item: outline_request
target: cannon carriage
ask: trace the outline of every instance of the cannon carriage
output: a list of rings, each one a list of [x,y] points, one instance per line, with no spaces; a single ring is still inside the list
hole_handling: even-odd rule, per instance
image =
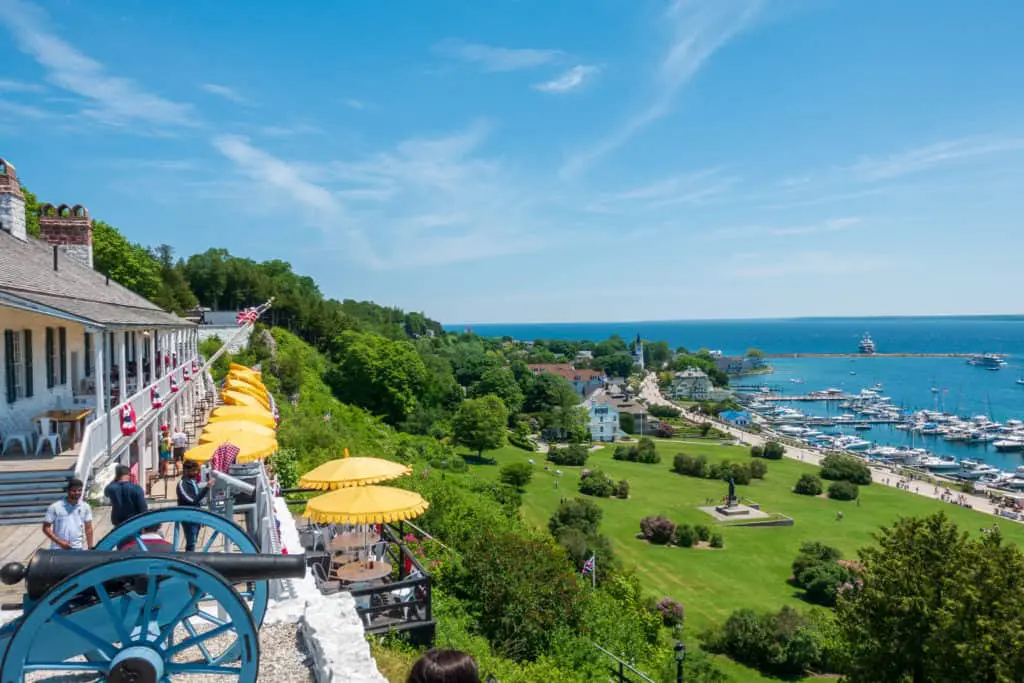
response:
[[[0,628],[0,683],[17,683],[31,673],[41,676],[81,674],[84,680],[131,681],[138,683],[173,681],[178,675],[209,674],[228,680],[256,681],[259,667],[259,629],[267,608],[270,580],[304,577],[306,569],[303,555],[260,554],[257,546],[244,530],[223,517],[193,508],[166,508],[134,517],[105,536],[92,551],[39,550],[28,564],[11,563],[0,569],[0,580],[9,585],[24,583],[23,615]],[[184,524],[199,525],[197,552],[184,552]],[[153,530],[159,525],[167,535],[159,541]]]

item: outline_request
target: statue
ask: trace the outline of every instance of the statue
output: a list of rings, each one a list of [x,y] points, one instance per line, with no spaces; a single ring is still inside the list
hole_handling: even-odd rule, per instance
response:
[[[735,490],[735,484],[734,480],[731,476],[728,480],[729,489],[728,487],[728,496],[727,505],[735,505],[737,501]]]

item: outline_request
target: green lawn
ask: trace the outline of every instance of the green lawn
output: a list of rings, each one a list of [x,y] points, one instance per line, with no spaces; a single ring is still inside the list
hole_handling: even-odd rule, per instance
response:
[[[619,556],[634,568],[646,587],[656,596],[670,596],[685,605],[688,632],[691,638],[709,623],[720,623],[736,608],[749,607],[759,610],[776,610],[786,604],[809,608],[786,581],[797,549],[805,541],[818,540],[840,548],[846,558],[855,558],[857,549],[872,542],[871,533],[900,516],[926,515],[942,509],[964,529],[974,532],[993,525],[993,517],[876,484],[861,488],[861,504],[794,495],[790,488],[801,474],[818,468],[795,460],[768,461],[769,470],[765,480],[737,487],[738,495],[754,500],[768,513],[784,513],[795,520],[795,526],[770,528],[717,526],[725,540],[725,549],[709,550],[652,546],[636,538],[641,517],[660,513],[679,523],[715,525],[715,520],[698,509],[709,498],[720,499],[728,492],[726,483],[681,476],[670,472],[672,457],[679,452],[706,455],[709,461],[750,459],[748,448],[707,444],[676,443],[658,440],[662,463],[653,465],[613,461],[610,447],[592,454],[586,467],[600,467],[614,479],[629,479],[632,494],[629,500],[596,500],[605,512],[600,531],[610,538]],[[563,496],[577,496],[578,468],[560,467],[564,475],[556,481],[553,466],[545,473],[543,456],[508,447],[485,454],[495,458],[497,465],[472,465],[477,474],[496,477],[500,465],[535,458],[536,473],[524,496],[523,513],[527,520],[543,527]],[[1008,538],[1024,546],[1024,527],[1005,520],[999,525]],[[754,672],[730,663],[725,668],[740,680],[762,680]],[[837,510],[843,510],[843,521],[836,521]]]

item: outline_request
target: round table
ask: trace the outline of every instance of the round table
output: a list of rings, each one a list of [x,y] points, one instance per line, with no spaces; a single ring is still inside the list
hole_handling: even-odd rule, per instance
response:
[[[368,534],[364,535],[358,532],[349,532],[335,536],[330,543],[332,550],[338,551],[342,551],[367,547],[377,542],[375,535]]]
[[[387,562],[375,562],[372,568],[368,566],[368,563],[360,562],[355,562],[344,565],[334,572],[334,579],[356,583],[361,582],[377,581],[390,575],[392,571],[392,565]]]

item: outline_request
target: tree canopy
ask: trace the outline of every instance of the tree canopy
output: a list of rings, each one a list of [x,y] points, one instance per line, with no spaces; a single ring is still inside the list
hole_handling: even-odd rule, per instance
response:
[[[503,445],[508,415],[505,405],[498,396],[488,395],[479,398],[468,399],[460,404],[453,417],[452,423],[454,439],[457,443],[477,452],[478,456],[482,456],[483,451],[496,449]]]

